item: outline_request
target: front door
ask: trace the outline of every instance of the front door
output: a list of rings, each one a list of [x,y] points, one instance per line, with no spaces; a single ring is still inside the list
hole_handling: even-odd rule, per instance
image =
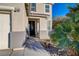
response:
[[[29,26],[30,36],[36,37],[35,36],[35,21],[29,21]]]
[[[0,14],[0,49],[4,49],[8,48],[8,44],[10,43],[8,41],[9,37],[8,39],[9,35],[8,37],[10,30],[10,14]]]

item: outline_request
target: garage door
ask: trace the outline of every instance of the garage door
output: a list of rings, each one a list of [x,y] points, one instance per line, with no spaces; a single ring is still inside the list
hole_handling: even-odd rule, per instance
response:
[[[8,48],[8,44],[9,44],[8,40],[9,40],[8,36],[10,31],[10,15],[8,14],[0,14],[0,49],[4,49]]]

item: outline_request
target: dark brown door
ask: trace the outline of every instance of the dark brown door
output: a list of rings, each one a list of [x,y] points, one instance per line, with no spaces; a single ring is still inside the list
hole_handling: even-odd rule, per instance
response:
[[[29,26],[30,36],[36,37],[35,36],[35,21],[29,21]]]

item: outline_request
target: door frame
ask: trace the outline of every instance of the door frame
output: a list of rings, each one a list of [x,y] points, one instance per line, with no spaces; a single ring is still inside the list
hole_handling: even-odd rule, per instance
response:
[[[30,21],[35,21],[35,37],[40,38],[40,19],[39,18],[35,18],[29,17],[28,19],[28,23]],[[39,33],[37,33],[37,23],[39,23]],[[38,37],[38,35],[39,35],[39,36]]]

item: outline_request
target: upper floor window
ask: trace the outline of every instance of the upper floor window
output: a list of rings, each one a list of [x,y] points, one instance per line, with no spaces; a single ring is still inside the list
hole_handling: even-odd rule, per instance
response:
[[[50,8],[49,4],[45,4],[45,12],[49,12],[49,8]]]
[[[31,11],[36,11],[36,3],[32,3],[31,6]]]

